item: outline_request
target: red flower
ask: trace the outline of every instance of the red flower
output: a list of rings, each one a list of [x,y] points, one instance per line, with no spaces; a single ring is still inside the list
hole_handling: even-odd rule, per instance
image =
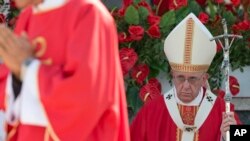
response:
[[[160,38],[161,35],[160,30],[158,25],[153,25],[151,26],[150,26],[147,32],[148,35],[152,38]]]
[[[138,5],[143,7],[147,9],[149,12],[150,13],[152,13],[152,10],[150,5],[145,1],[142,1],[138,3]]]
[[[248,21],[244,20],[244,21],[239,23],[232,26],[233,31],[236,32],[240,30],[243,31],[249,30],[250,28],[250,21]]]
[[[169,10],[175,10],[179,8],[187,5],[187,0],[169,0]]]
[[[129,38],[129,36],[128,38],[125,32],[122,32],[118,34],[118,41],[121,43],[130,41]]]
[[[160,22],[160,17],[159,16],[155,16],[150,14],[147,18],[148,23],[151,25],[156,25],[154,24],[158,25]]]
[[[144,28],[141,26],[129,26],[129,30],[128,30],[130,34],[131,39],[133,40],[137,40],[138,41],[142,39],[144,34]]]
[[[161,84],[156,78],[152,78],[147,82],[149,83],[156,87],[157,89],[158,87],[158,89],[161,93]]]
[[[206,4],[206,0],[196,0],[196,1],[199,5],[204,6]]]
[[[14,0],[10,0],[10,7],[11,9],[15,9],[16,8],[16,4],[15,4]]]
[[[138,59],[137,53],[135,52],[133,48],[121,48],[119,52],[121,64],[123,75],[126,75],[128,72],[134,65]]]
[[[217,52],[219,52],[223,50],[223,49],[220,43],[217,43]]]
[[[231,0],[231,1],[234,6],[238,6],[240,4],[240,0]]]
[[[209,19],[209,17],[206,13],[202,12],[201,11],[198,17],[203,24],[207,23]]]
[[[233,76],[229,76],[230,90],[232,95],[235,96],[239,93],[240,89],[239,83],[237,79],[238,78],[236,78]]]
[[[117,14],[119,17],[123,17],[125,14],[125,8],[123,7],[119,9],[117,13]]]
[[[147,83],[147,84],[143,86],[140,90],[139,95],[142,101],[146,103],[146,102],[150,101],[159,96],[161,96],[160,92],[157,87],[156,87],[152,84],[151,83]]]
[[[133,1],[134,0],[123,0],[123,5],[126,7],[130,5]]]
[[[219,97],[223,98],[224,100],[225,93],[226,92],[220,89],[215,90],[213,92]]]
[[[131,75],[133,79],[135,79],[138,84],[142,85],[143,81],[145,80],[149,73],[149,67],[145,64],[141,64],[137,66],[132,69]]]
[[[224,0],[215,0],[216,3],[220,4],[224,2]]]
[[[0,15],[0,23],[5,23],[6,22],[5,17],[5,15],[1,14]]]
[[[161,15],[163,15],[166,11],[181,8],[179,7],[186,6],[187,4],[187,0],[153,0],[153,4],[157,5],[158,9],[158,13],[156,14]]]

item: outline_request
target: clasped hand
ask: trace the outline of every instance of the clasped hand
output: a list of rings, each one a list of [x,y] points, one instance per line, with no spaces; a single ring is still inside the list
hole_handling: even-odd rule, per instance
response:
[[[21,68],[21,66],[24,61],[25,60],[33,55],[33,51],[32,46],[27,36],[24,32],[19,36],[13,33],[11,29],[2,24],[0,24],[0,58],[13,74],[18,78],[20,78]]]

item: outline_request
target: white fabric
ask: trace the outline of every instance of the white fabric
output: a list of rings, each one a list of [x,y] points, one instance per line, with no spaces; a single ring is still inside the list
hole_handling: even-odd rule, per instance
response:
[[[184,124],[181,118],[179,110],[175,98],[173,98],[174,94],[174,90],[172,88],[170,91],[164,94],[164,98],[166,106],[168,110],[173,121],[174,121],[178,128],[180,128],[183,132],[182,137],[182,141],[192,141],[194,138],[194,133],[199,130],[199,129],[202,125],[208,116],[210,112],[213,107],[215,101],[217,97],[209,91],[207,90],[203,99],[200,106],[195,118],[194,124],[193,126],[187,125]],[[188,132],[184,130],[185,128],[186,127],[196,127],[193,132]],[[211,101],[207,100],[209,99],[213,100]]]
[[[20,107],[21,105],[20,117],[20,121],[25,124],[29,124],[41,126],[47,126],[48,124],[48,122],[46,116],[44,112],[45,112],[42,106],[42,104],[39,97],[38,77],[38,72],[40,64],[41,63],[37,60],[33,60],[31,64],[27,67],[23,82],[21,92],[21,102]]]
[[[177,103],[182,105],[189,106],[198,106],[200,103],[202,99],[203,95],[203,88],[200,89],[199,93],[196,98],[192,101],[188,103],[185,103],[180,100],[177,95],[176,89],[174,86],[173,90],[174,92],[174,96]]]
[[[15,101],[14,96],[14,92],[12,86],[12,77],[10,73],[7,77],[6,92],[6,113],[5,111],[6,120],[9,124],[13,125],[18,122],[18,121],[20,117],[20,96],[17,97]]]
[[[63,5],[68,1],[66,0],[44,0],[44,1],[33,8],[34,13],[42,12],[57,8]]]
[[[12,79],[11,74],[8,75],[7,82],[6,91],[7,95],[6,104],[7,109],[6,110],[6,119],[8,123],[13,125],[18,121],[25,124],[29,124],[41,126],[47,126],[48,122],[41,103],[40,101],[38,87],[38,80],[37,75],[40,64],[41,63],[37,60],[33,60],[29,66],[27,67],[22,84],[21,92],[20,93],[18,97],[14,101],[14,94],[12,86]]]

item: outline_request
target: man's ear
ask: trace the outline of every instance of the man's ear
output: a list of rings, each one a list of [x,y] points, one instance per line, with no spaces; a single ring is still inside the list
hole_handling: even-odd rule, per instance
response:
[[[202,85],[203,87],[207,87],[208,84],[207,83],[208,77],[209,79],[209,74],[208,73],[204,73],[202,77]]]

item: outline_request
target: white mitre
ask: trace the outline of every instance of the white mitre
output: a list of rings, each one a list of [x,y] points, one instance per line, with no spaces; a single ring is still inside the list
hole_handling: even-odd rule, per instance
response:
[[[210,41],[213,37],[212,35],[208,30],[201,22],[193,13],[191,13],[175,27],[167,37],[165,40],[164,47],[164,51],[166,55],[172,69],[172,70],[184,72],[206,72],[208,69],[216,53],[216,43],[214,40]]]

